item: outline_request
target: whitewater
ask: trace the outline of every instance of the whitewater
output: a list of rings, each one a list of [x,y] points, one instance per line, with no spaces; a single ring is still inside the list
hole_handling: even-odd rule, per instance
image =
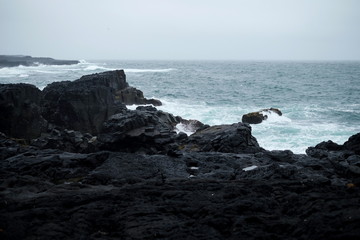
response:
[[[164,105],[157,108],[188,119],[197,119],[208,125],[229,124],[241,121],[242,115],[251,112],[271,107],[279,108],[284,115],[270,114],[268,119],[260,124],[252,125],[252,133],[263,148],[270,150],[283,150],[288,149],[296,153],[305,153],[306,147],[313,146],[322,141],[330,140],[342,144],[350,136],[360,131],[360,62],[342,61],[312,62],[268,61],[149,61],[81,60],[79,64],[56,66],[43,65],[26,67],[0,68],[0,83],[26,83],[33,84],[42,89],[51,82],[60,81],[76,80],[83,75],[118,69],[124,69],[130,85],[142,90],[147,98],[155,98],[161,100]]]

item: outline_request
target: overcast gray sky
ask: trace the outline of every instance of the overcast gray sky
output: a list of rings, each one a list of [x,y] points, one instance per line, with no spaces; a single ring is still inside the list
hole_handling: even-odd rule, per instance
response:
[[[40,0],[0,0],[0,54],[25,54],[35,56],[46,56],[68,59],[209,59],[271,60],[360,60],[360,0],[206,0]]]

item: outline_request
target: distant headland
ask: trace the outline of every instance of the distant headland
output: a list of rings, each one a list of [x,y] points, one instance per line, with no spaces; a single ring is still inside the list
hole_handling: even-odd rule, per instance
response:
[[[48,57],[36,57],[21,55],[0,55],[0,68],[5,67],[14,67],[22,65],[23,66],[35,66],[40,64],[47,65],[66,65],[77,64],[80,62],[77,60],[59,60]]]

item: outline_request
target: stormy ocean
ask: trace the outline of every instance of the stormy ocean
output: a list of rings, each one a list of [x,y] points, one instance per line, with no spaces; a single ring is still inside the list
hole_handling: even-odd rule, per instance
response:
[[[282,117],[272,113],[267,120],[260,124],[252,125],[252,132],[262,147],[269,150],[291,150],[295,153],[304,153],[307,147],[313,146],[322,141],[331,140],[340,144],[347,140],[350,136],[360,131],[360,62],[342,61],[311,62],[271,61],[127,61],[83,60],[77,65],[50,66],[43,65],[27,67],[22,66],[9,68],[0,68],[0,83],[28,83],[33,84],[42,89],[48,84],[55,81],[76,80],[83,75],[117,69],[124,69],[127,76],[127,81],[130,85],[143,91],[146,98],[160,99],[164,105],[157,108],[188,119],[196,119],[210,125],[221,124],[229,124],[241,121],[242,115],[248,113],[271,107],[278,108],[283,112]]]

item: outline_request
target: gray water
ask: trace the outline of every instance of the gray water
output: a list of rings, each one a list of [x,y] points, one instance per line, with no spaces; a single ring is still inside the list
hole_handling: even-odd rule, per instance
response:
[[[112,61],[94,60],[83,61],[79,64],[67,66],[47,66],[4,68],[0,69],[0,83],[28,82],[42,88],[54,81],[73,80],[77,79],[83,75],[115,69],[125,69],[129,84],[142,90],[145,96],[160,99],[164,104],[159,109],[190,119],[197,119],[210,125],[221,124],[228,124],[241,121],[242,114],[272,107],[278,108],[283,112],[283,116],[270,115],[268,120],[258,125],[252,125],[253,133],[262,147],[271,150],[289,149],[297,153],[304,153],[305,149],[322,141],[332,140],[342,144],[350,136],[360,131],[360,62],[284,62],[208,61]]]

